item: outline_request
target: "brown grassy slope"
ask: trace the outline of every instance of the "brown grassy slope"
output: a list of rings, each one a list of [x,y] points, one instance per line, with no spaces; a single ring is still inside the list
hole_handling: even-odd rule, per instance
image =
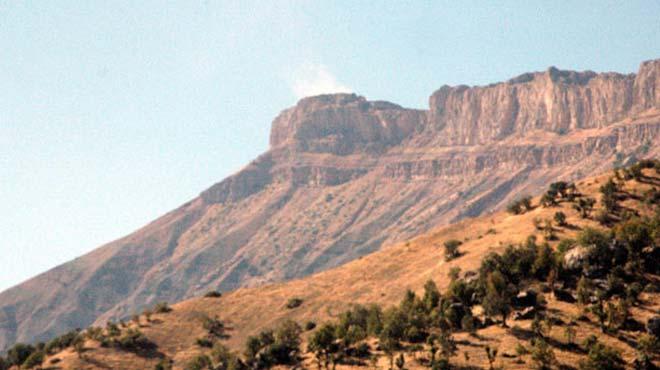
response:
[[[559,71],[554,68],[483,87],[443,87],[430,96],[428,110],[407,109],[390,103],[371,101],[353,94],[334,94],[305,98],[273,120],[271,147],[247,166],[202,192],[200,196],[135,232],[0,293],[0,353],[13,343],[41,341],[77,327],[129,317],[131,313],[164,300],[174,302],[198,296],[211,289],[226,291],[290,280],[333,268],[390,245],[424,234],[436,227],[503,208],[517,193],[538,193],[551,181],[570,181],[594,175],[642,156],[660,156],[660,60],[644,62],[636,75],[628,74]]]
[[[294,319],[302,324],[308,320],[319,322],[330,319],[354,303],[378,303],[386,306],[398,303],[407,288],[420,292],[425,280],[433,279],[443,291],[448,283],[447,273],[452,266],[460,267],[463,272],[478,268],[483,257],[491,251],[501,252],[507,244],[520,242],[532,234],[540,235],[533,225],[534,218],[552,218],[555,212],[561,210],[568,216],[569,228],[556,228],[559,238],[571,237],[586,226],[600,227],[595,221],[581,219],[568,203],[561,203],[559,207],[547,208],[538,207],[522,215],[511,215],[503,212],[461,222],[382,250],[337,268],[298,280],[256,288],[239,289],[220,298],[195,298],[173,305],[174,310],[170,313],[154,315],[151,324],[142,317],[141,329],[158,347],[158,354],[174,359],[175,367],[180,369],[191,357],[203,351],[195,344],[195,339],[203,336],[201,317],[217,315],[232,328],[227,344],[234,349],[241,349],[246,337],[288,319]],[[514,354],[516,344],[523,342],[512,330],[493,326],[479,330],[479,340],[460,333],[455,336],[461,342],[458,355],[452,359],[453,363],[488,368],[483,346],[499,347],[500,353]],[[56,365],[65,368],[152,368],[159,360],[99,347],[93,341],[87,342],[86,360],[81,360],[70,350],[52,356],[63,360]],[[620,338],[601,333],[594,318],[589,322],[578,322],[577,343],[592,333],[621,352],[628,362],[634,358],[634,349],[627,341],[633,344],[638,332],[623,332]],[[659,294],[643,294],[644,305],[632,308],[633,317],[644,323],[650,316],[660,314],[660,298]],[[549,309],[565,322],[580,314],[577,306],[557,301],[546,293]],[[598,188],[609,178],[610,173],[578,182],[578,189],[585,195],[599,198]],[[464,254],[450,262],[444,262],[442,243],[451,238],[465,241],[460,249]],[[561,363],[574,366],[583,355],[556,347],[555,352]],[[499,356],[497,363],[507,368],[529,368],[529,357],[524,357],[522,363],[516,363],[517,359]],[[628,181],[625,191],[639,194],[653,185]],[[622,205],[646,213],[650,209],[638,200],[628,199]],[[305,302],[299,307],[291,310],[285,307],[287,299],[298,296]],[[555,325],[550,336],[558,342],[564,343],[563,327]],[[510,322],[525,330],[531,325],[529,320]],[[660,184],[660,179],[654,174],[655,187]],[[415,363],[409,360],[407,368],[415,368]],[[467,362],[462,352],[466,352],[470,358]],[[307,365],[312,359],[307,355]]]

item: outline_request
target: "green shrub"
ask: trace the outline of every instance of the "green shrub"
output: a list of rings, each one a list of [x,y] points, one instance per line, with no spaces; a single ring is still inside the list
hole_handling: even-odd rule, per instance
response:
[[[214,291],[210,291],[205,294],[204,297],[209,298],[218,298],[222,297],[222,293],[218,291],[212,290]]]
[[[22,365],[21,368],[26,369],[30,369],[42,364],[44,360],[45,356],[45,355],[43,351],[36,351],[26,358],[26,359]]]
[[[54,338],[47,342],[44,347],[45,354],[51,354],[57,351],[62,350],[72,345],[77,337],[79,336],[79,331],[74,330]],[[93,333],[99,329],[90,328],[89,330]]]
[[[302,305],[303,301],[303,299],[295,297],[289,299],[286,304],[286,308],[291,309],[296,308]]]
[[[244,364],[242,362],[238,356],[227,347],[218,342],[213,346],[213,350],[211,352],[211,357],[215,365],[215,369],[222,370],[237,370],[245,368]]]
[[[558,243],[557,247],[557,251],[562,254],[568,251],[574,247],[576,243],[576,241],[572,239],[563,239]]]
[[[185,370],[199,370],[210,369],[212,366],[212,362],[210,358],[208,356],[204,355],[198,355],[188,362],[185,367]]]
[[[559,226],[566,226],[567,224],[566,222],[567,218],[564,212],[558,211],[559,212],[555,212],[553,219]]]
[[[587,338],[585,345],[588,351],[587,359],[579,361],[579,370],[624,370],[624,363],[620,355],[616,350],[601,343],[597,339],[591,338]]]
[[[596,200],[592,198],[579,198],[575,204],[573,204],[573,208],[577,211],[578,211],[581,217],[584,218],[588,218],[593,210]]]
[[[13,346],[7,351],[7,358],[6,356],[7,361],[10,365],[21,366],[31,354],[37,350],[31,345],[26,344],[22,343],[18,343]]]
[[[131,351],[135,351],[143,349],[147,349],[153,345],[143,333],[137,329],[129,328],[114,342],[117,347],[124,350]]]
[[[172,309],[168,304],[167,302],[159,302],[154,306],[153,313],[167,313],[172,311]]]
[[[445,256],[445,260],[448,261],[453,259],[459,256],[460,253],[458,249],[461,244],[462,246],[462,242],[458,240],[454,239],[452,239],[444,242]]]
[[[533,343],[531,350],[532,368],[539,370],[549,370],[554,368],[558,363],[556,359],[555,355],[551,347],[547,344],[545,340],[541,339],[535,339]]]
[[[524,213],[532,209],[531,200],[532,198],[529,196],[525,196],[521,198],[513,201],[507,207],[507,212],[517,215]]]
[[[211,348],[213,346],[213,342],[210,339],[206,338],[197,338],[196,340],[196,344],[201,347],[207,348]]]
[[[316,327],[316,323],[313,321],[309,321],[307,322],[306,322],[304,327],[305,331],[309,331],[315,329]]]
[[[171,370],[173,361],[172,360],[167,358],[163,358],[155,365],[154,369],[157,370]]]
[[[224,339],[227,337],[225,324],[217,316],[213,318],[208,317],[204,317],[202,323],[202,327],[208,332],[208,336],[210,340],[217,339]]]
[[[335,364],[341,347],[338,342],[336,334],[337,330],[336,326],[330,323],[325,323],[316,331],[310,337],[308,345],[308,351],[314,354],[318,362],[327,365],[331,363]]]
[[[302,328],[296,323],[290,320],[284,322],[273,331],[263,331],[257,336],[248,337],[246,344],[245,355],[248,366],[255,368],[267,368],[276,365],[291,365],[299,363],[299,359]]]

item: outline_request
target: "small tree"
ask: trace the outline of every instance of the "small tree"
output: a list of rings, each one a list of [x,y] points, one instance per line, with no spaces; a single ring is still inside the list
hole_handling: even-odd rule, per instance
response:
[[[512,214],[517,215],[524,213],[521,205],[518,201],[513,201],[507,205],[507,211]]]
[[[453,239],[444,242],[445,254],[445,261],[449,261],[459,256],[459,254],[460,254],[458,249],[462,242],[458,240]]]
[[[609,302],[607,306],[608,312],[608,320],[609,326],[611,330],[617,331],[624,327],[626,323],[630,317],[630,305],[628,301],[624,299],[619,299],[618,303],[615,305]]]
[[[336,332],[336,328],[334,324],[326,323],[321,326],[317,331],[313,333],[309,341],[308,347],[308,351],[314,354],[320,369],[322,364],[327,369],[329,368],[329,364],[332,363],[334,369],[340,348],[335,334]]]
[[[224,339],[227,337],[226,332],[226,328],[224,322],[219,319],[217,315],[213,318],[207,317],[203,317],[202,323],[202,327],[206,330],[208,334],[207,333],[208,340],[212,341],[216,339]]]
[[[614,182],[613,178],[609,178],[609,180],[603,185],[599,189],[602,194],[601,200],[605,209],[611,213],[615,211],[618,207],[617,202],[618,200],[616,194],[618,190],[618,185]]]
[[[543,318],[538,314],[536,314],[533,319],[531,325],[531,330],[537,338],[543,338],[546,336],[547,332],[547,328],[544,324]]]
[[[26,360],[36,349],[31,345],[21,343],[17,343],[7,351],[7,362],[11,365],[21,366]]]
[[[212,349],[211,356],[212,361],[215,365],[215,369],[220,370],[238,370],[244,368],[244,365],[238,356],[227,347],[219,342],[216,342]]]
[[[390,368],[393,368],[394,364],[394,356],[401,347],[401,340],[405,337],[406,323],[406,315],[400,310],[396,308],[392,308],[386,312],[382,330],[381,331],[379,337],[379,343],[381,348],[388,358],[390,363]]]
[[[589,338],[585,344],[588,351],[587,359],[579,361],[579,370],[624,370],[624,363],[619,353],[615,350],[601,343],[595,338]]]
[[[208,292],[203,296],[206,298],[218,298],[222,297],[222,293],[218,291],[214,290]]]
[[[301,304],[302,306],[303,301],[302,299],[297,297],[293,297],[288,300],[286,304],[286,308],[291,309],[299,307]]]
[[[441,331],[437,338],[440,345],[441,352],[443,356],[443,358],[449,361],[449,358],[455,356],[457,349],[458,349],[455,342],[453,337],[452,337],[450,329],[446,328]]]
[[[531,356],[533,367],[533,369],[542,370],[549,370],[556,366],[557,362],[555,355],[550,346],[542,339],[537,339],[533,341],[533,345],[531,349]]]
[[[506,319],[511,311],[511,300],[513,296],[513,290],[509,285],[502,274],[498,271],[494,271],[488,275],[486,283],[486,292],[482,303],[486,313],[489,315],[500,315],[502,318],[502,326],[507,328]]]
[[[469,312],[463,316],[461,320],[461,328],[467,332],[471,335],[475,335],[476,333],[476,327],[475,320],[474,316],[470,313]]]
[[[531,196],[525,196],[512,202],[507,206],[507,211],[511,213],[516,215],[524,213],[532,209],[531,199],[532,200]]]
[[[565,327],[564,332],[564,336],[566,340],[566,344],[571,347],[574,346],[575,342],[576,334],[576,330],[571,323]]]
[[[403,370],[405,367],[405,358],[403,354],[404,353],[400,353],[395,362],[396,367],[400,370]]]
[[[558,225],[563,227],[567,225],[566,221],[567,219],[566,215],[563,212],[559,211],[554,214],[554,220]]]
[[[486,354],[489,365],[489,370],[494,370],[494,363],[496,359],[498,353],[498,349],[497,348],[493,348],[489,346],[486,346],[485,349]]]
[[[172,359],[167,358],[163,358],[155,365],[154,370],[171,370],[173,362]]]
[[[546,219],[543,226],[543,232],[545,239],[549,241],[557,239],[556,238],[555,231],[552,224],[552,220],[548,219]]]
[[[147,322],[151,322],[152,311],[147,309],[143,311],[143,315],[145,316]]]
[[[653,364],[652,363],[652,359],[655,354],[660,352],[660,341],[654,336],[647,334],[642,334],[639,338],[637,342],[637,358],[635,362],[636,369],[653,369],[654,367],[649,365]]]
[[[579,198],[575,204],[573,206],[574,209],[579,212],[580,216],[583,218],[588,218],[590,215],[596,202],[595,199],[591,198]]]
[[[577,294],[577,301],[581,306],[586,307],[590,302],[591,296],[593,289],[593,285],[589,279],[585,276],[581,276],[578,282],[577,287],[576,296]]]
[[[172,309],[167,302],[160,302],[156,304],[153,310],[154,313],[167,313],[172,311]]]
[[[40,350],[35,350],[37,351],[32,352],[25,360],[22,365],[21,368],[26,369],[30,369],[40,365],[43,363],[45,356],[44,352]]]
[[[451,282],[458,280],[460,275],[461,270],[460,267],[456,266],[453,266],[449,271],[447,275],[450,279]]]
[[[441,295],[434,281],[429,279],[424,286],[424,293],[422,301],[427,312],[429,312],[436,307],[437,307],[440,300]]]
[[[73,346],[74,350],[79,358],[83,358],[83,354],[85,349],[84,344],[85,346],[85,341],[83,336],[80,335],[79,334],[73,342]]]
[[[525,196],[520,199],[520,201],[521,205],[525,212],[533,209],[532,204],[531,202],[532,198],[531,196]]]
[[[602,332],[606,333],[608,329],[606,324],[607,320],[607,312],[604,307],[603,300],[599,298],[596,303],[595,303],[589,307],[589,311],[594,314],[597,318]]]
[[[206,355],[198,355],[188,362],[189,363],[185,366],[185,370],[199,370],[210,369],[212,366],[212,362],[210,358]]]
[[[594,218],[594,220],[598,222],[599,224],[603,225],[607,225],[610,221],[610,217],[607,211],[605,210],[599,210],[595,213]]]
[[[557,202],[555,198],[551,193],[547,192],[541,197],[540,202],[540,204],[544,207],[552,207],[557,205]]]

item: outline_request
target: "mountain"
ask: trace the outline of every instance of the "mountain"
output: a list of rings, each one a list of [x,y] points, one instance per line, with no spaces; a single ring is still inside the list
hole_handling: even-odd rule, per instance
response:
[[[574,183],[581,199],[596,198],[598,202],[590,217],[584,219],[573,206],[579,201],[562,200],[555,206],[540,206],[540,196],[531,199],[532,209],[522,214],[499,212],[436,228],[427,233],[329,270],[304,278],[252,288],[241,288],[218,297],[201,296],[171,305],[169,310],[157,310],[149,317],[142,315],[118,326],[121,333],[137,330],[144,335],[144,350],[124,349],[104,343],[110,330],[99,329],[85,341],[82,357],[71,347],[53,351],[43,361],[54,369],[153,369],[159,362],[172,361],[174,369],[191,369],[187,365],[200,354],[213,352],[199,344],[199,339],[208,336],[210,326],[205,324],[211,317],[223,323],[227,337],[218,341],[242,356],[247,338],[277,327],[291,319],[306,328],[306,323],[314,322],[317,326],[302,333],[301,368],[317,368],[313,353],[306,352],[310,336],[325,323],[340,320],[342,314],[356,305],[379,305],[386,309],[399,305],[409,288],[423,298],[428,279],[433,280],[446,300],[453,281],[448,272],[459,267],[459,281],[478,284],[482,263],[495,253],[503,256],[512,245],[523,245],[522,250],[529,250],[529,236],[535,236],[535,250],[542,251],[544,240],[548,240],[550,251],[561,251],[561,245],[571,245],[567,252],[559,252],[564,265],[572,264],[585,248],[582,241],[589,230],[614,230],[619,240],[624,229],[632,231],[632,235],[640,235],[636,217],[626,224],[623,215],[634,213],[642,217],[655,217],[655,226],[660,222],[660,168],[643,170],[644,177],[617,182],[617,209],[604,224],[595,220],[603,208],[601,188],[613,176],[611,172]],[[500,350],[495,365],[505,369],[530,369],[533,362],[532,356],[517,349],[521,345],[531,351],[534,327],[532,317],[520,315],[534,307],[532,312],[552,319],[554,325],[543,335],[559,362],[555,368],[575,368],[578,362],[587,358],[587,351],[582,344],[592,334],[602,343],[617,350],[628,365],[638,357],[638,344],[648,322],[660,312],[660,279],[657,268],[637,278],[646,281],[644,291],[628,309],[627,323],[620,328],[601,332],[596,315],[566,296],[577,296],[576,275],[587,273],[565,267],[555,283],[554,294],[544,278],[530,277],[530,281],[519,282],[516,289],[528,293],[535,290],[542,298],[538,307],[522,299],[509,318],[509,328],[503,328],[496,322],[489,323],[480,304],[469,308],[480,324],[473,335],[456,327],[452,329],[458,352],[449,361],[458,369],[488,369],[485,346]],[[416,349],[409,344],[396,351],[406,356],[406,369],[429,368],[423,361],[428,357],[428,346]],[[377,359],[378,368],[388,368],[387,359],[375,337],[366,340]],[[367,359],[344,357],[338,369],[371,368]],[[566,214],[565,224],[553,223],[551,238],[537,220],[552,220],[558,211]],[[462,240],[457,258],[446,260],[443,244],[451,240]],[[598,276],[593,262],[579,259],[588,266],[594,284],[612,287],[610,275],[606,279]],[[620,240],[611,245],[607,240],[606,244],[622,249],[607,256],[614,259],[625,247]],[[568,343],[564,333],[569,327],[574,329],[574,344]],[[619,298],[608,295],[606,307],[616,307]],[[653,252],[646,252],[644,258],[652,263]],[[650,360],[660,365],[660,353]],[[288,303],[294,299],[299,299],[297,308]],[[660,234],[654,230],[655,244]],[[605,257],[592,252],[597,258]]]
[[[214,289],[225,291],[297,278],[344,264],[381,248],[426,232],[433,227],[497,210],[519,195],[538,192],[553,180],[570,180],[597,173],[643,156],[660,156],[660,59],[642,63],[637,74],[574,72],[550,68],[544,72],[523,74],[506,82],[480,87],[444,86],[430,96],[428,110],[413,110],[347,93],[305,98],[273,120],[269,150],[237,173],[210,187],[196,198],[129,235],[35,277],[0,294],[0,349],[15,342],[45,339],[75,327],[84,327],[96,321],[124,318],[158,301],[178,301]]]

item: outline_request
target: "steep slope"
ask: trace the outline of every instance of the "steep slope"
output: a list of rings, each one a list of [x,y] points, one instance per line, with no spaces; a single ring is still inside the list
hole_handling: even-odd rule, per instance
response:
[[[554,207],[537,207],[521,216],[501,212],[434,229],[429,233],[392,246],[336,268],[293,281],[254,288],[242,288],[217,298],[198,297],[173,305],[171,312],[154,315],[149,321],[142,315],[139,324],[128,322],[128,328],[139,328],[155,346],[155,351],[140,353],[101,347],[95,340],[88,340],[82,360],[71,348],[51,355],[45,363],[57,358],[57,367],[62,369],[135,368],[151,368],[164,358],[173,360],[174,369],[182,369],[195,355],[210,352],[195,342],[207,333],[202,324],[205,317],[217,317],[227,323],[229,338],[222,342],[235,350],[242,350],[247,337],[291,319],[302,324],[310,320],[319,324],[331,320],[354,304],[379,304],[385,307],[397,304],[408,288],[420,293],[426,281],[431,278],[443,292],[450,283],[449,270],[459,266],[463,277],[473,276],[486,255],[492,252],[501,253],[509,245],[523,242],[531,235],[543,240],[543,232],[535,227],[535,219],[552,219],[557,211],[565,212],[567,219],[566,226],[555,226],[556,239],[549,243],[556,249],[561,239],[572,238],[587,227],[602,229],[602,225],[592,219],[583,219],[568,201]],[[529,369],[531,362],[529,356],[516,356],[516,344],[527,344],[529,338],[519,335],[529,331],[532,319],[511,321],[512,329],[492,325],[482,328],[473,336],[463,333],[456,333],[459,353],[451,359],[453,364],[470,368],[489,368],[484,347],[499,348],[500,356],[495,364],[507,369]],[[572,368],[587,354],[582,349],[565,345],[564,327],[583,314],[577,305],[565,302],[546,292],[547,309],[558,322],[547,336],[560,363],[566,368]],[[590,335],[597,335],[604,343],[617,349],[629,364],[635,357],[635,346],[644,328],[622,330],[618,333],[604,335],[598,328],[595,318],[581,319],[574,324],[576,335],[575,342],[580,343]],[[653,214],[653,204],[645,203],[642,195],[650,189],[660,190],[660,178],[657,172],[646,171],[647,179],[642,182],[631,180],[620,191],[629,195],[621,204],[622,209],[634,210],[643,216]],[[631,308],[631,317],[641,324],[660,312],[660,294],[656,291],[642,294],[640,304]],[[584,197],[600,198],[599,189],[612,174],[607,174],[575,183]],[[448,262],[444,260],[443,242],[453,239],[463,240],[460,256]],[[407,353],[406,368],[425,368],[413,359],[419,357],[414,353]],[[303,362],[305,368],[316,368],[312,354],[306,353]],[[302,304],[294,309],[286,308],[290,298],[301,298]],[[379,368],[388,368],[385,356],[380,352]],[[656,287],[660,287],[660,276],[650,276]],[[538,197],[531,202],[536,205],[540,202]],[[340,369],[351,367],[340,365]]]
[[[271,148],[241,171],[206,190],[200,196],[132,234],[45,273],[0,294],[0,349],[13,342],[43,339],[72,328],[85,326],[96,320],[120,319],[159,300],[177,301],[211,289],[226,290],[301,277],[342,264],[396,242],[410,238],[434,227],[502,208],[516,194],[537,192],[553,180],[573,179],[602,171],[640,155],[660,156],[660,60],[642,63],[637,75],[550,70],[522,75],[509,81],[483,87],[443,87],[431,96],[429,111],[406,109],[388,102],[371,102],[350,93],[304,98],[294,107],[283,111],[272,123]]]

